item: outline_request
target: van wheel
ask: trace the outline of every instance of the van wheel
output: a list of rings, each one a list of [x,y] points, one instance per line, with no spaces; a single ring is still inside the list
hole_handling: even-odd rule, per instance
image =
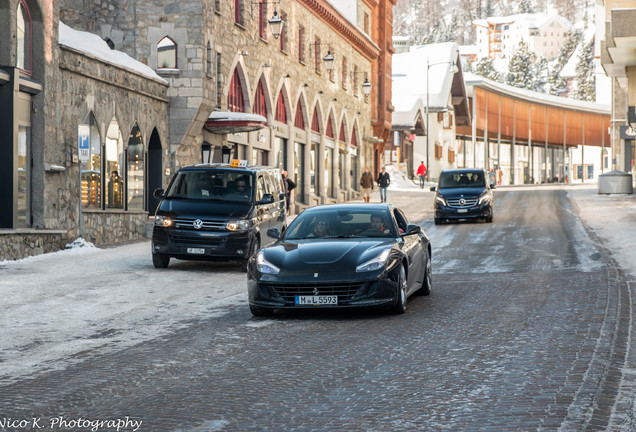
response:
[[[155,268],[167,268],[169,264],[170,258],[170,256],[161,254],[152,254],[152,258],[153,264]]]
[[[248,254],[246,259],[242,260],[241,265],[242,271],[246,272],[248,268],[248,264],[249,260],[260,248],[260,242],[258,238],[255,238],[252,243]]]

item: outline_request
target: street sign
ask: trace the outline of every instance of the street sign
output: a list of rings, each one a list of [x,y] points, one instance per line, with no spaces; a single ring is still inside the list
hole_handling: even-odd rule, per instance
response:
[[[88,125],[78,125],[78,154],[80,162],[87,162],[90,157],[90,144],[89,137],[90,131]]]

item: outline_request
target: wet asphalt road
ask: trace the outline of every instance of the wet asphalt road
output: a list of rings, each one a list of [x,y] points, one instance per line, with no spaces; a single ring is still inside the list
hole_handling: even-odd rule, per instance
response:
[[[193,321],[171,333],[108,355],[77,354],[78,362],[61,371],[54,371],[0,386],[0,418],[29,419],[25,428],[0,428],[4,430],[37,430],[30,419],[37,418],[43,430],[91,430],[88,423],[74,423],[70,429],[57,429],[50,423],[53,418],[98,420],[125,419],[141,421],[140,431],[378,431],[429,430],[433,431],[632,430],[629,415],[612,412],[627,335],[624,327],[626,291],[616,282],[607,257],[581,225],[563,190],[498,190],[494,223],[456,223],[434,226],[430,209],[432,193],[390,192],[389,199],[401,204],[412,222],[421,222],[432,240],[434,269],[433,292],[429,297],[412,297],[405,315],[393,316],[372,312],[316,312],[282,314],[270,319],[253,319],[245,303],[228,305],[228,314]],[[134,430],[131,422],[119,430]],[[205,264],[198,264],[204,277]],[[167,271],[181,271],[179,265]]]

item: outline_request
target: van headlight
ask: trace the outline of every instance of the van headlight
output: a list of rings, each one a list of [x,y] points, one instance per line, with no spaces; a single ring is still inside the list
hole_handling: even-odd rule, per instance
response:
[[[230,231],[246,230],[250,228],[251,227],[253,223],[252,219],[243,219],[241,220],[236,220],[228,221],[226,224],[226,229]]]
[[[172,218],[166,216],[156,215],[154,220],[154,224],[155,226],[168,227],[172,226],[173,222]]]
[[[263,251],[261,251],[257,254],[256,261],[256,265],[257,269],[260,273],[267,274],[279,274],[280,270],[279,268],[271,263],[265,259]]]
[[[478,204],[480,205],[487,201],[489,199],[489,195],[488,193],[484,193],[479,197]]]
[[[383,251],[378,255],[370,260],[356,267],[356,272],[361,272],[374,271],[382,269],[386,264],[387,259],[391,250],[392,249],[388,248]]]
[[[437,194],[435,198],[435,201],[444,206],[447,206],[447,203],[443,195]]]

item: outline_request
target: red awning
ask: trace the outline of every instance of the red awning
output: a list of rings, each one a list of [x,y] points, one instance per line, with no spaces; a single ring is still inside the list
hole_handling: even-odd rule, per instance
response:
[[[267,122],[266,118],[260,115],[240,112],[220,111],[213,111],[205,123],[205,129],[213,133],[220,134],[225,134],[247,132],[258,130],[267,127]]]

